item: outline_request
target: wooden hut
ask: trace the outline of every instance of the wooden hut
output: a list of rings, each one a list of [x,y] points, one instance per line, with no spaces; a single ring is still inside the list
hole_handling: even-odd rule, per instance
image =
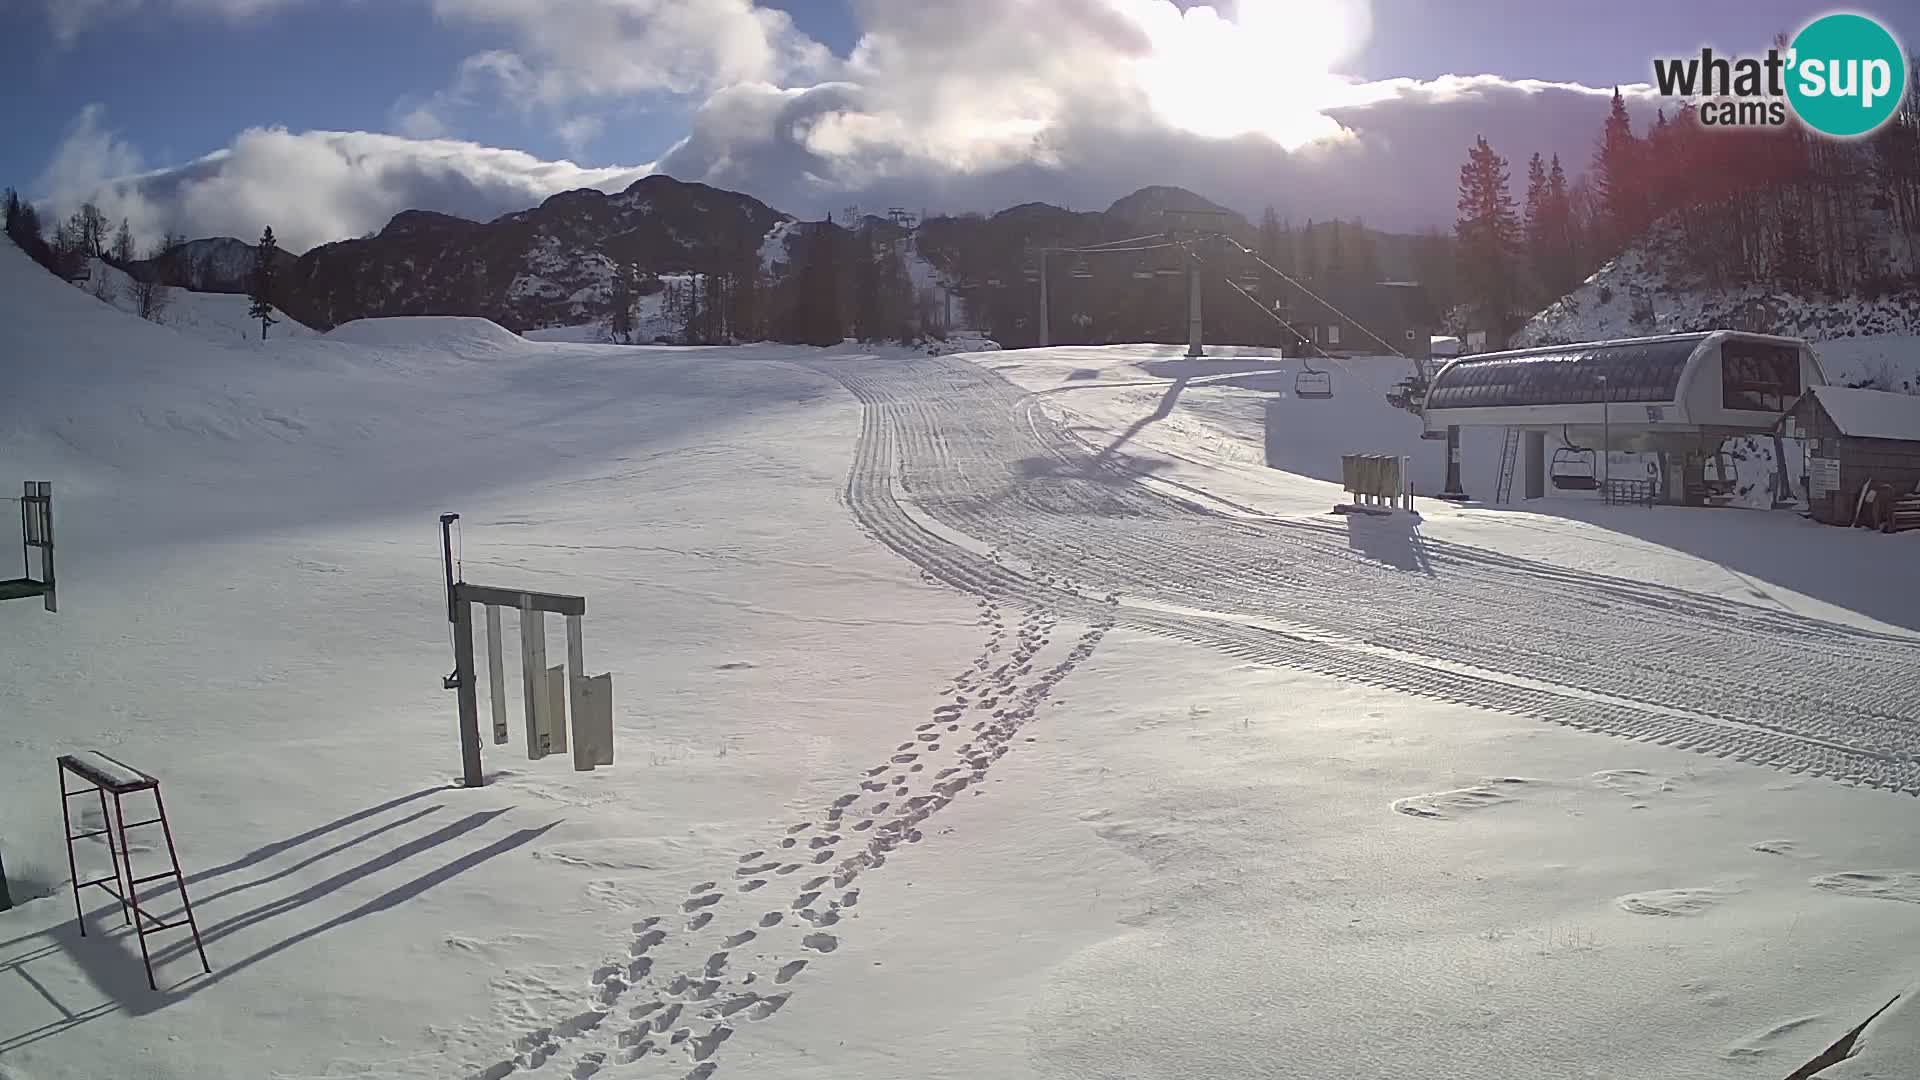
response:
[[[1806,485],[1813,519],[1837,525],[1880,523],[1899,528],[1903,518],[1920,527],[1920,507],[1915,507],[1914,495],[1920,494],[1920,396],[1834,386],[1813,386],[1796,401],[1781,420],[1783,433],[1806,442]]]

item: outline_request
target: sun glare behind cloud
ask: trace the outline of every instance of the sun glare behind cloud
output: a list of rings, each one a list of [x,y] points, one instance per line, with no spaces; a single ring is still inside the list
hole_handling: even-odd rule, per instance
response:
[[[1165,0],[1121,0],[1119,6],[1139,24],[1153,45],[1150,54],[1136,61],[1136,76],[1153,109],[1165,122],[1195,134],[1223,138],[1258,133],[1289,149],[1340,133],[1341,128],[1322,111],[1345,102],[1351,81],[1334,73],[1335,67],[1365,43],[1371,23],[1367,0],[1241,0],[1230,14],[1208,5],[1180,11]]]

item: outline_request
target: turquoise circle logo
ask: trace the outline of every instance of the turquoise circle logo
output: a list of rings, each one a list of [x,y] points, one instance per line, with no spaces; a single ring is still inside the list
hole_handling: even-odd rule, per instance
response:
[[[1787,97],[1795,113],[1807,125],[1822,134],[1839,137],[1859,136],[1873,131],[1894,115],[1906,91],[1907,65],[1899,44],[1888,30],[1873,19],[1854,13],[1835,13],[1818,18],[1802,29],[1792,42],[1788,60]]]

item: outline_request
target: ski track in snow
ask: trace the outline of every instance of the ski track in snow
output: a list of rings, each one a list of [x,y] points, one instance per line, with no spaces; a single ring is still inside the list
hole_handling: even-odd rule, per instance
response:
[[[1909,661],[1917,641],[1655,585],[1558,568],[1465,546],[1418,540],[1425,572],[1394,569],[1349,551],[1344,533],[1317,523],[1231,517],[1141,480],[1123,455],[1082,444],[1038,408],[1037,399],[968,361],[943,357],[912,361],[820,360],[810,366],[842,383],[862,404],[862,425],[843,499],[863,530],[938,581],[976,596],[989,639],[971,666],[953,678],[940,703],[837,800],[741,856],[722,882],[697,882],[673,912],[637,922],[625,962],[599,968],[585,1011],[563,1024],[522,1033],[511,1055],[471,1074],[489,1080],[543,1067],[569,1048],[575,1078],[614,1064],[702,1079],[715,1074],[723,1045],[744,1025],[772,1019],[801,986],[810,963],[831,963],[859,894],[854,881],[882,869],[896,846],[920,842],[925,821],[976,786],[1050,694],[1116,625],[1203,645],[1255,663],[1284,666],[1423,697],[1920,796],[1920,680]],[[1401,800],[1400,812],[1441,820],[1506,800],[1492,785]],[[1647,914],[1690,915],[1720,900],[1716,890],[1689,889],[1621,898],[1623,908]],[[1905,881],[1848,879],[1815,884],[1841,892],[1907,899]],[[705,960],[683,971],[659,970],[648,953],[672,936]],[[1062,621],[1088,628],[1060,662],[1041,670],[1036,662]],[[1007,643],[1007,611],[1025,612]]]
[[[1850,627],[1662,586],[1559,568],[1465,546],[1418,540],[1428,572],[1397,570],[1349,551],[1344,532],[1317,523],[1233,518],[1143,485],[1119,455],[1091,453],[1035,408],[1035,399],[969,362],[938,358],[907,364],[825,360],[816,366],[848,386],[865,405],[865,425],[846,499],[868,532],[945,582],[975,593],[1204,644],[1252,661],[1294,667],[1421,696],[1887,789],[1920,795],[1920,676],[1909,661],[1920,639]],[[918,514],[980,546],[978,552],[923,525],[894,492],[895,482]]]

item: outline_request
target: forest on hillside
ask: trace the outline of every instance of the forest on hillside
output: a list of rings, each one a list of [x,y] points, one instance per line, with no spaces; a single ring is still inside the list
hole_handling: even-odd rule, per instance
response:
[[[1865,138],[1837,140],[1815,135],[1795,121],[1776,128],[1727,128],[1704,125],[1693,103],[1683,103],[1670,117],[1663,108],[1640,130],[1617,90],[1587,169],[1570,178],[1564,163],[1535,154],[1528,160],[1523,195],[1515,200],[1509,160],[1481,137],[1460,169],[1456,287],[1474,325],[1503,339],[1528,316],[1565,294],[1602,264],[1644,238],[1659,236],[1658,262],[1669,288],[1707,290],[1766,285],[1807,297],[1884,297],[1920,290],[1920,63],[1907,79],[1907,93],[1893,119]]]

